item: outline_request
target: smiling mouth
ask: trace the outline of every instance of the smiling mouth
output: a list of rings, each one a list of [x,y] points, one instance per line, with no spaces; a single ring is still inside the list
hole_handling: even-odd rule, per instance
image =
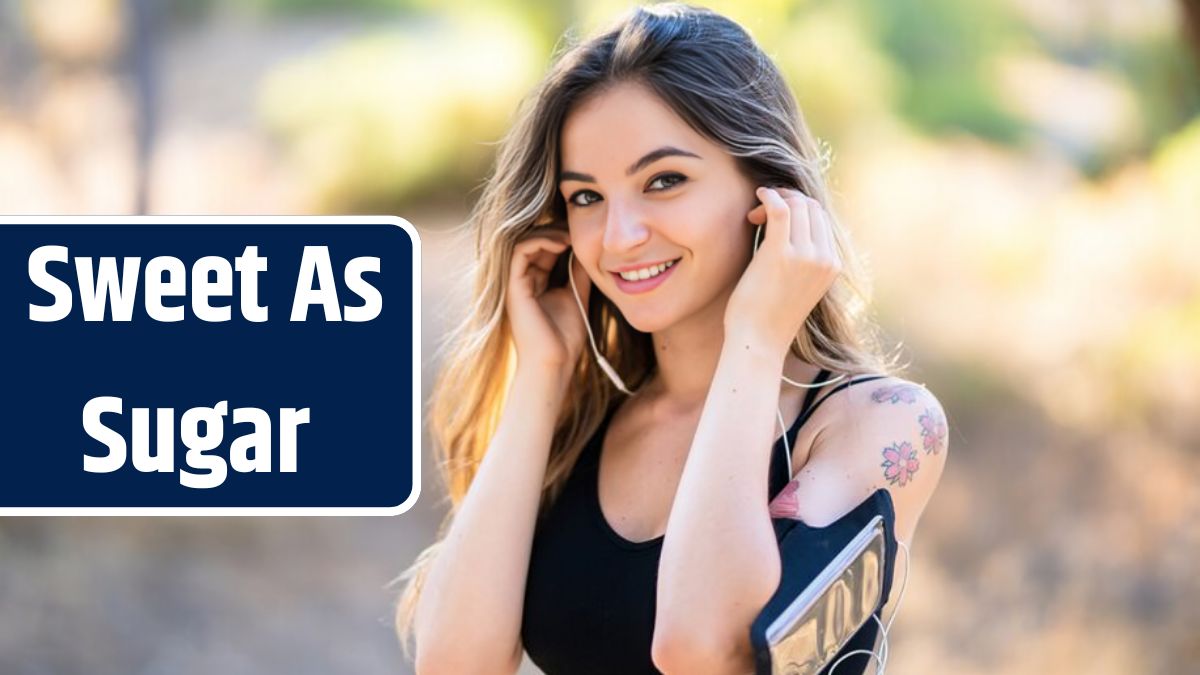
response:
[[[613,273],[624,281],[631,282],[641,281],[654,278],[662,274],[675,265],[681,259],[676,259],[665,262],[637,269]]]
[[[673,273],[682,259],[678,258],[673,260],[632,270],[620,272],[610,272],[618,289],[624,293],[632,295],[650,292],[666,281]]]

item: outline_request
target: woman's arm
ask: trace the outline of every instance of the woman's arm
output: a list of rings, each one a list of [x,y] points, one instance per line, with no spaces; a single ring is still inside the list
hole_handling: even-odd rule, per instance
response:
[[[549,276],[556,260],[568,248],[568,233],[544,228],[514,246],[505,301],[517,355],[517,368],[495,433],[428,574],[415,614],[417,673],[513,673],[522,657],[520,633],[525,587],[538,508],[557,416],[584,344],[584,323],[567,288],[548,289]],[[579,261],[575,261],[581,303],[586,307],[591,287]]]
[[[772,409],[755,411],[743,406],[731,390],[748,384],[753,369],[734,371],[738,359],[723,356],[672,509],[660,567],[658,617],[656,621],[656,664],[667,673],[747,673],[754,668],[748,628],[779,582],[779,555],[765,502],[769,453],[755,450],[771,446]],[[813,527],[824,527],[840,518],[878,489],[889,489],[896,510],[896,536],[911,547],[917,524],[940,479],[948,454],[948,433],[944,411],[932,392],[896,377],[848,387],[831,396],[821,411],[824,421],[805,462],[787,489],[794,490],[794,517]],[[894,612],[908,558],[898,558],[888,615]],[[745,476],[742,467],[751,467],[756,475]]]
[[[652,654],[655,664],[666,673],[729,673],[750,671],[749,626],[778,586],[780,575],[780,559],[767,505],[769,454],[766,449],[772,445],[783,357],[746,340],[727,338],[676,493],[666,530],[659,570],[656,619]]]
[[[553,380],[518,369],[494,436],[428,574],[415,614],[416,673],[514,673],[522,657],[520,630],[526,579],[539,500],[561,394]]]

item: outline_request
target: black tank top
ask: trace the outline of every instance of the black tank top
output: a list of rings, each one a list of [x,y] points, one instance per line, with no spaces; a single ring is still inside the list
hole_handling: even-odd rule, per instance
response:
[[[642,542],[628,541],[611,528],[600,509],[598,493],[598,467],[604,435],[615,410],[614,406],[583,450],[559,497],[539,519],[535,530],[528,572],[521,633],[523,644],[532,661],[547,675],[599,675],[659,673],[651,661],[651,650],[656,600],[656,584],[663,536]],[[884,377],[870,376],[840,383],[813,404],[818,389],[809,389],[797,418],[786,433],[792,448],[801,426],[827,397],[852,384]],[[790,480],[782,437],[772,447],[768,498],[774,498]],[[859,648],[871,649],[875,640],[875,623],[871,621],[844,647],[841,654]],[[862,673],[871,660],[867,655],[855,655],[837,667],[838,675]],[[831,374],[823,369],[812,382],[823,381]]]

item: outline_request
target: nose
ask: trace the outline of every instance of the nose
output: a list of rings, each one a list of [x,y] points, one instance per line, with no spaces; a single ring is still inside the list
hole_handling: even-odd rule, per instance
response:
[[[650,231],[640,213],[635,209],[617,204],[614,200],[610,200],[607,212],[603,241],[603,245],[606,250],[619,253],[630,251],[648,240]]]

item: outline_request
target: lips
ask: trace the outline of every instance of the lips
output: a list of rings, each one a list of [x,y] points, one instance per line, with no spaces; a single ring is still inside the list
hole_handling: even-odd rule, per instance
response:
[[[647,278],[634,280],[623,278],[619,272],[609,272],[619,290],[628,294],[638,294],[650,291],[662,284],[672,275],[682,259],[676,259],[654,264],[637,267],[626,267],[620,271],[627,275],[644,270],[662,269],[663,270]]]

